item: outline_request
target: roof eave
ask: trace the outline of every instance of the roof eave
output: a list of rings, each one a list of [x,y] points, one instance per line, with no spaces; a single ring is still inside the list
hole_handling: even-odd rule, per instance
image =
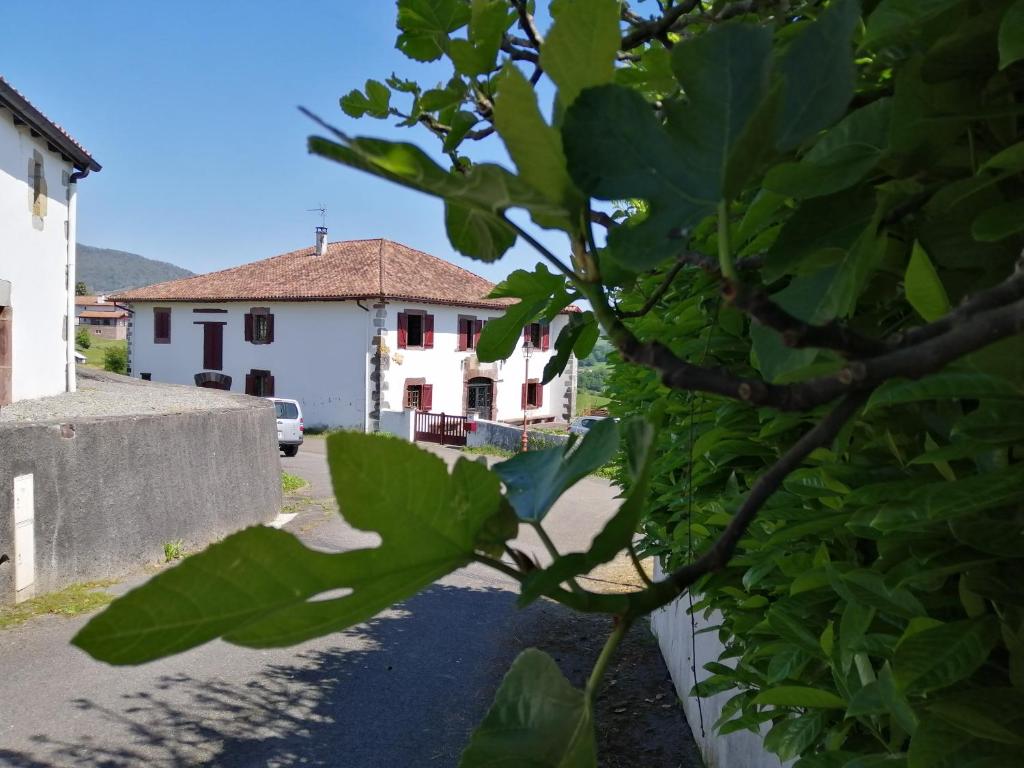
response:
[[[68,157],[76,168],[83,171],[99,171],[103,168],[90,154],[71,140],[66,134],[29,102],[16,90],[0,78],[0,105],[9,109],[50,144],[60,149],[61,153]]]

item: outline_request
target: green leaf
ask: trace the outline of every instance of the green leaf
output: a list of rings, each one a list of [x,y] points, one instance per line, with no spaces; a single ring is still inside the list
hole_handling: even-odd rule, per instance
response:
[[[520,178],[537,190],[553,203],[561,206],[570,211],[578,211],[582,201],[567,171],[560,133],[545,123],[538,108],[535,90],[515,66],[507,65],[503,71],[494,105],[494,120],[495,126],[519,172]]]
[[[910,618],[926,614],[925,609],[913,595],[905,589],[888,587],[880,575],[868,569],[860,569],[841,574],[841,582],[832,584],[848,601],[864,604],[894,615]]]
[[[507,498],[521,520],[533,523],[540,522],[563,493],[581,479],[610,461],[617,451],[619,439],[618,426],[614,420],[606,419],[593,426],[578,444],[574,445],[517,454],[512,458],[494,465],[493,470],[506,485]]]
[[[451,152],[455,150],[466,135],[477,123],[479,119],[474,113],[466,111],[456,111],[452,117],[450,123],[450,130],[443,142],[443,150],[447,152]]]
[[[923,247],[915,241],[904,279],[906,296],[909,303],[926,321],[932,322],[946,314],[951,309],[947,293],[936,271]]]
[[[514,19],[510,14],[507,3],[502,0],[472,0],[468,34],[468,40],[450,40],[448,52],[457,72],[470,77],[483,75],[495,69],[495,63],[503,35]]]
[[[672,50],[672,68],[688,100],[669,112],[669,130],[682,145],[685,163],[707,183],[707,191],[700,194],[719,199],[736,194],[749,169],[730,167],[732,152],[768,91],[772,35],[770,29],[749,25],[732,24],[723,26],[681,42]]]
[[[1007,11],[1000,25],[998,45],[1000,58],[1000,69],[1004,69],[1011,64],[1024,58],[1024,0],[1017,0]]]
[[[555,353],[545,366],[542,379],[542,384],[546,384],[553,380],[564,371],[571,354],[575,353],[578,359],[585,359],[595,345],[600,334],[600,330],[591,311],[569,315],[569,321],[559,334],[555,342]]]
[[[972,234],[975,239],[981,242],[994,242],[1002,240],[1024,230],[1024,199],[1019,199],[999,205],[980,214],[974,221],[972,227]]]
[[[800,707],[830,709],[845,709],[847,705],[843,699],[832,692],[820,689],[801,686],[779,686],[761,691],[754,699],[754,704],[794,707]]]
[[[602,563],[609,562],[630,543],[645,509],[654,456],[651,449],[656,435],[656,427],[644,419],[634,418],[623,424],[621,430],[625,438],[626,452],[632,462],[639,466],[634,473],[634,479],[623,503],[594,539],[589,549],[583,553],[573,553],[562,556],[546,569],[531,572],[523,583],[519,604],[526,604],[576,576],[586,574]],[[609,418],[598,425],[610,422]]]
[[[953,728],[948,721],[940,717],[927,717],[922,722],[911,740],[908,752],[908,768],[1007,768],[1019,763],[1020,747],[974,737],[957,728]],[[1021,725],[1020,713],[1016,712],[1015,727],[1019,729]]]
[[[605,200],[640,198],[650,202],[650,214],[641,224],[617,226],[610,235],[612,257],[634,271],[656,266],[674,245],[667,235],[672,228],[692,225],[715,209],[718,200],[714,180],[705,179],[690,163],[687,155],[661,126],[644,98],[630,89],[614,85],[605,85],[585,90],[566,113],[562,131],[569,172],[578,187],[590,196]]]
[[[490,296],[494,298],[512,297],[521,299],[518,303],[510,305],[503,316],[488,321],[484,328],[477,348],[477,356],[481,363],[507,359],[515,349],[522,335],[522,329],[529,323],[545,308],[552,294],[564,286],[564,278],[549,271],[545,265],[538,263],[533,272],[518,269],[495,287]]]
[[[825,134],[798,163],[787,163],[776,166],[766,175],[764,184],[767,189],[797,198],[808,198],[831,194],[847,189],[860,181],[876,166],[887,150],[892,102],[891,98],[883,98],[851,113]]]
[[[1024,745],[1024,732],[1007,727],[1015,720],[1024,719],[1024,692],[1011,688],[982,688],[978,689],[957,691],[927,704],[929,714],[939,717],[951,727],[981,739],[1015,745]]]
[[[902,689],[925,692],[941,689],[966,678],[984,663],[998,638],[998,624],[992,617],[951,623],[918,632],[902,640],[897,647],[893,663],[895,678]]]
[[[418,61],[432,61],[440,58],[447,49],[450,34],[466,24],[471,16],[468,4],[459,0],[399,0],[397,24],[402,31],[395,46],[407,56]]]
[[[830,5],[816,22],[810,24],[787,48],[779,65],[784,84],[782,105],[778,120],[775,146],[782,151],[794,148],[807,138],[830,125],[844,113],[853,95],[855,69],[853,60],[852,37],[860,22],[859,4],[853,0],[839,0]]]
[[[865,408],[865,413],[875,408],[915,402],[969,398],[974,399],[1014,400],[1024,396],[1024,390],[1003,378],[978,372],[958,370],[948,370],[916,380],[899,379],[891,380],[880,386],[872,395]]]
[[[764,738],[764,747],[778,756],[780,760],[784,762],[798,757],[816,743],[824,729],[824,717],[821,711],[794,718],[790,718],[779,721]]]
[[[336,132],[343,143],[315,136],[309,138],[309,149],[313,153],[415,190],[445,199],[446,203],[462,210],[449,218],[450,230],[461,235],[452,245],[470,257],[492,260],[502,254],[496,248],[514,241],[509,238],[513,230],[503,223],[503,214],[508,208],[521,207],[529,211],[532,218],[544,226],[565,228],[565,210],[549,202],[538,192],[505,169],[493,164],[476,164],[464,173],[449,173],[439,166],[424,152],[414,145],[366,138],[351,138]],[[476,211],[472,221],[467,222],[468,210]],[[507,231],[499,237],[495,236],[503,227]]]
[[[488,768],[499,765],[520,766],[532,768],[594,768],[597,763],[594,729],[590,705],[583,692],[573,687],[562,674],[550,656],[536,649],[528,649],[519,655],[507,673],[485,718],[473,734],[459,764],[461,768]]]
[[[516,234],[504,220],[485,211],[451,202],[445,202],[445,221],[448,238],[454,248],[459,252],[469,257],[488,262],[497,260],[515,243]]]
[[[862,45],[867,48],[875,48],[893,43],[919,30],[922,25],[958,4],[963,0],[882,0],[871,14],[867,21],[865,34]]]
[[[442,459],[401,440],[348,432],[330,436],[327,443],[332,482],[342,515],[354,528],[379,533],[382,545],[333,555],[308,549],[290,534],[270,528],[250,528],[228,537],[116,600],[77,634],[72,642],[98,659],[114,664],[137,664],[189,649],[219,637],[231,643],[251,647],[285,646],[340,630],[363,621],[470,562],[476,549],[491,549],[516,533],[516,523],[502,500],[498,478],[481,465],[461,458],[450,475]],[[314,598],[342,587],[351,591],[342,597]]]
[[[541,48],[540,63],[546,73],[558,87],[558,102],[562,111],[571,106],[583,89],[611,82],[620,42],[619,21],[620,8],[617,0],[564,0],[559,5],[557,14]]]

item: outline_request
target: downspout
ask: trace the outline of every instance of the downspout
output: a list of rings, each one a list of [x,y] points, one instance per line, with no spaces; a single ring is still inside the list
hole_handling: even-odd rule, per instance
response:
[[[76,327],[74,323],[75,315],[76,242],[77,234],[77,181],[89,174],[89,167],[74,171],[69,175],[67,196],[66,255],[66,392],[75,392],[77,388],[76,383],[75,338]]]

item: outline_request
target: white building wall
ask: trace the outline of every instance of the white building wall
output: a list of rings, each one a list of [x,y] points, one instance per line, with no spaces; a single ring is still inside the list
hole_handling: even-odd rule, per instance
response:
[[[458,351],[458,320],[460,316],[471,316],[484,321],[501,316],[501,310],[409,303],[394,301],[387,304],[385,341],[390,359],[384,378],[388,388],[382,394],[382,410],[402,410],[406,380],[422,378],[433,387],[432,412],[464,416],[465,369],[479,367],[481,373],[495,376],[495,421],[522,420],[522,385],[526,380],[526,364],[522,352],[522,339],[509,359],[491,364],[477,364],[474,351]],[[399,349],[398,344],[398,314],[407,310],[421,310],[434,316],[434,345],[432,349]],[[529,418],[563,418],[565,409],[564,394],[572,376],[570,365],[565,373],[544,386],[543,406],[529,411]],[[554,341],[568,320],[562,314],[552,322],[550,332],[550,346],[548,351],[535,350],[529,362],[529,378],[540,380],[546,363],[554,354]]]
[[[14,401],[57,394],[74,385],[73,367],[68,373],[68,361],[73,354],[73,333],[68,333],[69,294],[73,294],[74,275],[66,275],[69,259],[69,238],[74,232],[74,221],[69,219],[68,180],[73,165],[47,149],[45,140],[31,137],[27,126],[14,126],[8,110],[0,110],[0,280],[11,282],[13,368],[12,373],[12,392]],[[47,200],[45,216],[33,216],[33,190],[30,165],[36,155],[42,159]]]
[[[366,386],[370,341],[372,334],[371,315],[352,302],[252,302],[218,303],[141,302],[133,304],[132,353],[132,376],[149,373],[154,381],[193,385],[195,374],[203,372],[203,327],[197,324],[204,321],[224,322],[222,373],[232,377],[231,392],[245,392],[245,375],[252,369],[269,370],[274,377],[275,396],[299,400],[307,426],[335,426],[364,429],[367,411]],[[274,341],[270,344],[253,344],[244,340],[244,315],[256,307],[267,307],[274,316]],[[154,307],[171,307],[171,344],[154,344]],[[194,309],[227,309],[225,314],[197,313]]]

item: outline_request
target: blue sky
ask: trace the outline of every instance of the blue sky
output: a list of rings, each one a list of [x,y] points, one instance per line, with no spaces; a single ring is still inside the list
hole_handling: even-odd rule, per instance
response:
[[[499,263],[488,265],[458,256],[446,241],[442,203],[306,154],[305,139],[313,127],[295,108],[302,104],[353,133],[413,141],[434,152],[438,144],[422,129],[398,129],[374,119],[351,120],[340,111],[338,98],[370,77],[382,80],[393,72],[431,86],[449,75],[441,65],[421,66],[395,51],[395,5],[387,0],[290,3],[270,0],[160,3],[116,0],[54,1],[47,19],[60,25],[60,34],[41,34],[38,8],[32,3],[3,3],[0,12],[0,72],[42,110],[86,146],[104,167],[79,185],[79,242],[135,252],[203,273],[311,245],[319,216],[306,210],[326,205],[331,240],[385,237],[431,252],[496,281],[517,267],[530,267],[538,260],[528,245],[519,245]],[[474,158],[508,162],[495,139],[474,149]],[[557,235],[545,241],[561,248]]]

